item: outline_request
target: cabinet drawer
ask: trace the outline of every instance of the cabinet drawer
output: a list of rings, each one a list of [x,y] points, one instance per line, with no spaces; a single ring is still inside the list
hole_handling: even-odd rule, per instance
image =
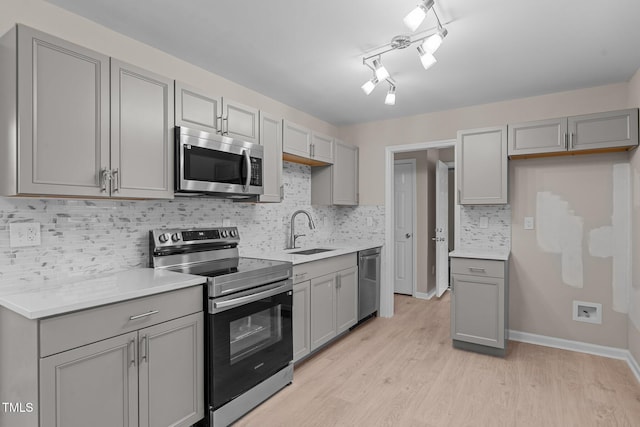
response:
[[[203,286],[195,286],[179,290],[168,292],[71,313],[46,319],[40,320],[40,357],[45,357],[49,355],[126,333],[203,310]],[[156,313],[132,319],[130,318],[156,311]]]
[[[347,254],[324,259],[296,265],[293,266],[293,280],[294,284],[315,278],[329,273],[347,269],[353,266],[357,265],[357,257],[356,253]]]
[[[479,276],[500,278],[504,278],[504,271],[505,265],[504,261],[466,258],[452,258],[451,265],[451,270],[452,274],[461,274]]]

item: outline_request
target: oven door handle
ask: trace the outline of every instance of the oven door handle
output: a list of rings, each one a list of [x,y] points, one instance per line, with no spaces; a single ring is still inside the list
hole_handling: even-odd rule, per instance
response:
[[[217,302],[213,302],[213,307],[214,311],[221,311],[222,309],[226,309],[256,301],[275,295],[288,291],[292,290],[293,288],[291,283],[287,283],[283,285],[279,285],[275,287],[258,293],[223,301]]]
[[[247,170],[247,174],[245,182],[243,187],[243,191],[246,192],[250,189],[249,188],[251,181],[251,162],[250,158],[249,151],[245,149],[245,150],[242,151],[245,162],[245,165]]]

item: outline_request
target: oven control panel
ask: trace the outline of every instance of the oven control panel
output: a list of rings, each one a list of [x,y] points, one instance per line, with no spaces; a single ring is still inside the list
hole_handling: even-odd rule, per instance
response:
[[[150,233],[155,247],[162,247],[216,243],[218,244],[227,242],[232,243],[237,243],[240,239],[237,227],[218,227],[220,228],[200,229],[177,230],[171,229],[155,230]]]

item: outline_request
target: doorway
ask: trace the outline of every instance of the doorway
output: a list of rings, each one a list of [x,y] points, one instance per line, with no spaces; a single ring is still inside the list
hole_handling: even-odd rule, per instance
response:
[[[447,140],[435,142],[386,147],[385,152],[385,245],[383,257],[383,266],[381,290],[380,315],[384,317],[393,317],[393,295],[395,290],[396,262],[398,254],[396,248],[396,226],[395,164],[396,160],[411,158],[417,155],[426,155],[425,150],[438,153],[438,149],[450,149],[452,162],[455,157],[454,149],[456,140]],[[414,296],[420,298],[429,298],[436,295],[435,283],[435,241],[426,238],[428,229],[431,237],[435,235],[435,214],[428,221],[426,214],[417,213],[416,218],[417,226],[414,231],[417,246],[428,247],[432,252],[432,257],[428,263],[420,261],[414,262],[414,268],[418,270],[414,275]],[[436,161],[431,170],[433,176],[430,182],[433,199],[430,204],[432,210],[435,205],[435,177]],[[454,230],[454,239],[458,238],[458,234],[455,224],[459,224],[459,211],[456,204],[454,210],[453,227],[446,227]],[[429,293],[425,283],[431,283]],[[448,255],[446,257],[448,266]]]

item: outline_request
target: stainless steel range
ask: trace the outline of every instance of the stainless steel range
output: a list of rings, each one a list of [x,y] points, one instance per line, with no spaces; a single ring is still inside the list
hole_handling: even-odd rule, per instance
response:
[[[240,257],[237,248],[240,238],[236,227],[181,230],[155,230],[150,232],[150,253],[153,267],[198,275],[207,276],[207,293],[205,301],[208,311],[205,333],[205,363],[207,379],[205,393],[210,410],[209,424],[216,427],[229,425],[292,381],[293,376],[292,297],[292,263]]]

